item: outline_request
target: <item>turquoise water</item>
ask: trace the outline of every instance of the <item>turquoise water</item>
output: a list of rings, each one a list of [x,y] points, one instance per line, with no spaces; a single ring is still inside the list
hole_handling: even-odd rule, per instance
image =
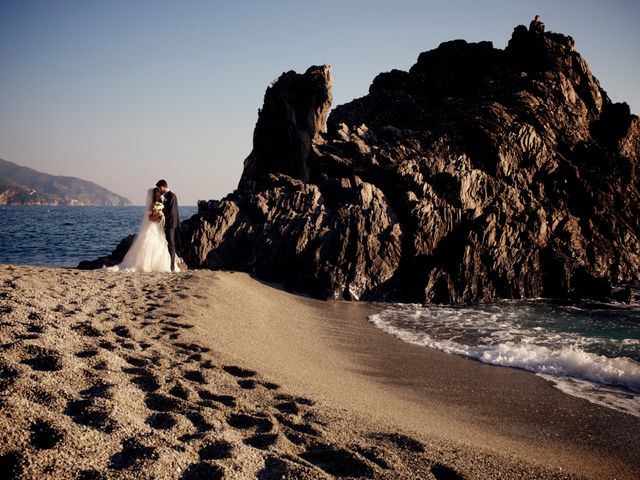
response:
[[[566,393],[640,417],[640,307],[580,302],[572,304],[538,300],[534,301],[504,301],[480,305],[456,307],[397,304],[381,304],[382,311],[368,319],[380,329],[409,343],[420,345],[471,358],[488,364],[524,369],[538,374]]]
[[[50,206],[0,206],[0,263],[9,263],[59,267],[75,267],[82,260],[91,259],[110,254],[121,239],[136,232],[144,213],[144,206],[110,207]],[[185,220],[197,212],[197,207],[193,206],[180,207],[180,217]]]

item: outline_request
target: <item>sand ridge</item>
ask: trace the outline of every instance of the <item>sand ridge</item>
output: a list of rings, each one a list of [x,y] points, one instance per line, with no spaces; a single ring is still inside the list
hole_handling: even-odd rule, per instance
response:
[[[202,282],[212,282],[213,272],[190,272],[183,274],[136,274],[0,265],[0,436],[0,470],[10,473],[9,478],[177,478],[184,479],[215,478],[310,478],[466,479],[481,478],[575,478],[579,476],[549,470],[532,464],[453,444],[425,442],[389,425],[367,423],[347,410],[330,407],[309,397],[293,394],[275,380],[218,353],[210,336],[205,343],[188,316],[205,314],[215,323],[218,308],[211,304],[203,311],[198,302],[207,304]]]

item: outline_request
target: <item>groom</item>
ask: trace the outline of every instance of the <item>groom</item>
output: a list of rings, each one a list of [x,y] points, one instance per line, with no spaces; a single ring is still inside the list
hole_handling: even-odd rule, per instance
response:
[[[162,199],[164,207],[164,211],[165,221],[164,226],[166,238],[168,243],[168,247],[171,259],[171,272],[175,271],[175,258],[176,254],[175,243],[175,231],[179,224],[179,215],[177,198],[175,194],[169,190],[167,183],[165,179],[157,181],[156,186],[162,194]]]

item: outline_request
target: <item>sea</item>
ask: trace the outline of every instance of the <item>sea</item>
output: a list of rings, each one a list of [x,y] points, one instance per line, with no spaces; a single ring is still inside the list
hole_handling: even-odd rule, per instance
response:
[[[414,304],[379,304],[381,311],[369,317],[369,321],[382,330],[408,343],[432,348],[496,366],[518,368],[532,372],[551,383],[562,392],[631,415],[640,416],[640,307],[620,304],[539,300],[513,301],[509,300],[469,306],[426,306]]]
[[[90,260],[110,254],[121,239],[136,232],[143,218],[145,208],[141,206],[0,206],[0,263],[22,264],[58,267],[76,267],[81,260]],[[181,220],[187,219],[197,212],[197,206],[179,206]]]
[[[406,342],[440,350],[453,355],[460,355],[495,366],[517,368],[530,371],[548,381],[563,392],[630,415],[640,416],[640,306],[634,305],[538,300],[506,301],[466,306],[427,306],[412,304],[376,304],[380,312],[369,317],[371,323],[382,330]],[[23,264],[57,267],[76,267],[81,260],[96,258],[110,253],[122,238],[136,232],[144,214],[143,206],[111,207],[48,206],[0,206],[0,263]],[[181,220],[196,214],[197,206],[180,207]]]

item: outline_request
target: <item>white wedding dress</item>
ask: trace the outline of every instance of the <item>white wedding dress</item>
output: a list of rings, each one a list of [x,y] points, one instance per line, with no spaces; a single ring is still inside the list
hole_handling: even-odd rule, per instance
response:
[[[143,272],[170,272],[171,260],[163,225],[159,222],[149,220],[148,217],[151,212],[153,203],[153,188],[148,191],[145,210],[141,225],[130,248],[120,264],[108,269],[112,271]]]

